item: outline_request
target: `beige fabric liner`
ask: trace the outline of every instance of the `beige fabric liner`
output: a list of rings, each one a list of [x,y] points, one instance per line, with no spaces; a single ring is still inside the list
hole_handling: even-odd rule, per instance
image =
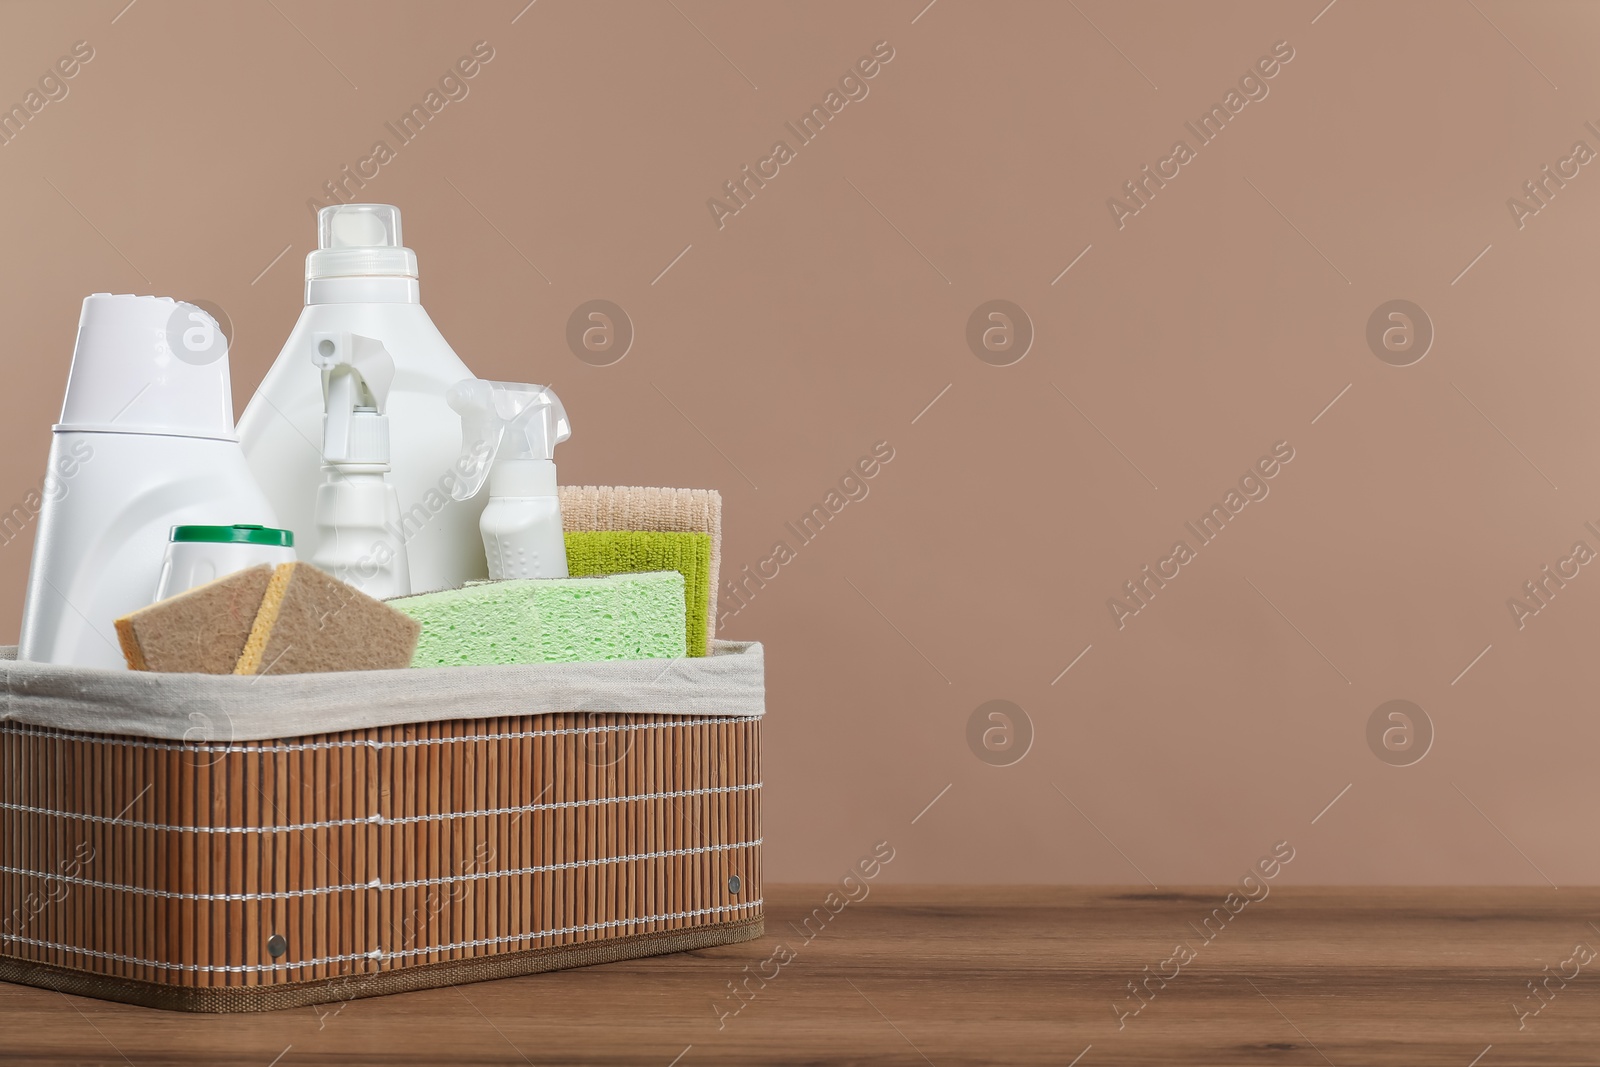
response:
[[[395,725],[560,713],[621,713],[697,717],[756,717],[765,712],[763,648],[760,644],[716,641],[707,657],[574,663],[437,668],[252,677],[138,672],[70,667],[17,661],[15,646],[0,646],[0,683],[5,688],[0,720],[63,730],[204,743],[294,738]]]

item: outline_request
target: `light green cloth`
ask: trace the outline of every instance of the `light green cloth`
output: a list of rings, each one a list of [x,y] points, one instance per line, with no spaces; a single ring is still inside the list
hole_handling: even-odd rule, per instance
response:
[[[710,535],[705,533],[650,531],[574,531],[565,534],[569,573],[572,577],[675,570],[683,575],[684,584],[687,655],[694,657],[707,655],[707,628],[712,546]]]

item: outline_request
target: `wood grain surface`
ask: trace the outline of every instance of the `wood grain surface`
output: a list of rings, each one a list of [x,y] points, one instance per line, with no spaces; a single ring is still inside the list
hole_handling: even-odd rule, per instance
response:
[[[54,1064],[475,1064],[816,1064],[1272,1064],[1475,1067],[1600,1064],[1600,959],[1600,889],[1277,888],[1224,921],[1214,917],[1228,889],[1148,891],[1095,888],[870,887],[867,898],[846,904],[838,885],[768,887],[768,936],[737,946],[475,985],[252,1016],[192,1016],[110,1004],[17,986],[0,986],[0,1062]],[[1152,978],[1142,1002],[1126,986],[1158,970],[1172,975],[1179,943],[1194,953],[1164,985]],[[745,983],[744,1000],[733,999],[729,983]],[[1544,983],[1537,1001],[1527,983]]]

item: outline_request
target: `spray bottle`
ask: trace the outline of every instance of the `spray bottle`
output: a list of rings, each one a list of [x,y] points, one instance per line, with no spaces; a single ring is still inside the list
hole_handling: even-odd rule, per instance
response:
[[[407,544],[411,588],[433,591],[485,576],[482,556],[477,553],[479,504],[451,499],[460,421],[444,401],[449,386],[472,374],[446,342],[420,302],[416,253],[402,244],[400,211],[391,205],[339,203],[318,212],[319,247],[306,257],[305,306],[283,349],[239,421],[239,437],[252,472],[270,500],[281,525],[296,531],[301,558],[314,559],[321,544],[314,513],[321,481],[324,406],[319,369],[313,357],[324,335],[348,333],[378,340],[393,359],[394,373],[385,411],[393,425],[391,484],[399,495],[401,539]]]
[[[570,437],[570,424],[559,398],[546,386],[467,379],[451,386],[446,401],[461,416],[462,448],[458,468],[465,473],[452,492],[457,501],[476,496],[487,479],[490,499],[482,514],[480,528],[491,579],[552,578],[568,576],[553,450]]]
[[[379,341],[355,333],[317,333],[313,361],[321,371],[325,409],[323,440],[324,482],[315,496],[315,546],[310,560],[314,565],[377,599],[407,595],[411,592],[407,554],[397,493],[387,480],[391,457],[387,400],[395,373],[394,360]]]

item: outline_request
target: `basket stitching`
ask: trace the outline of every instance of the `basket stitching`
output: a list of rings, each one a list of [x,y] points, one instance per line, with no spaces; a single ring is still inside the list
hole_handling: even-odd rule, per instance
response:
[[[504,815],[537,811],[599,806],[607,804],[682,798],[761,789],[763,782],[689,790],[679,790],[614,797],[540,803],[514,807],[396,817],[375,816],[266,827],[184,826],[61,811],[8,802],[0,802],[0,810],[163,832],[214,834],[284,833],[351,826],[398,826],[434,821]]]
[[[423,738],[398,741],[357,740],[278,745],[250,744],[177,744],[143,740],[114,735],[77,733],[53,728],[11,723],[0,724],[0,734],[43,737],[60,740],[168,751],[232,754],[276,753],[328,750],[342,748],[371,748],[378,749],[420,747],[468,742],[514,740],[623,731],[672,728],[756,721],[764,718],[764,713],[757,715],[731,715],[702,718],[493,734]],[[389,726],[366,729],[393,729],[398,727]],[[537,713],[542,714],[583,714],[579,713]],[[645,714],[617,712],[613,714]]]
[[[356,891],[392,891],[601,866],[609,864],[663,859],[722,852],[758,846],[764,843],[763,837],[749,841],[571,861],[502,871],[483,872],[391,883],[374,882],[265,893],[188,893],[117,884],[73,876],[57,875],[0,865],[0,874],[27,877],[110,891],[175,900],[234,902],[300,898]]]
[[[578,925],[552,930],[458,942],[450,944],[391,952],[355,953],[282,964],[217,966],[172,963],[139,959],[123,955],[13,935],[0,935],[0,941],[11,941],[63,952],[163,970],[196,973],[265,973],[292,970],[360,960],[391,960],[467,948],[476,948],[661,921],[700,917],[762,906],[765,900],[758,898],[751,901],[688,911]]]

